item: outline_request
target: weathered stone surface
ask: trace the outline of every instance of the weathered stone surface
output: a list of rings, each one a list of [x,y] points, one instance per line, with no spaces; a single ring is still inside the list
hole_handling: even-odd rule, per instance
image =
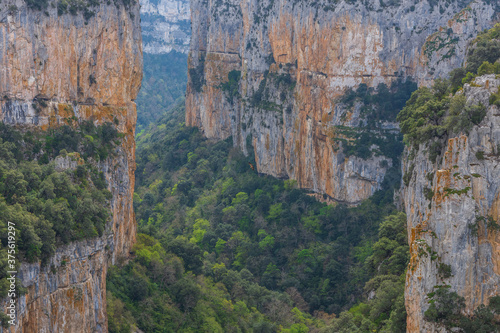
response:
[[[76,169],[78,165],[83,165],[85,161],[81,158],[80,154],[75,152],[75,153],[66,154],[65,156],[60,155],[55,158],[55,170],[59,172],[61,171],[68,170],[74,170]]]
[[[266,173],[279,177],[296,179],[300,187],[327,194],[337,201],[356,203],[368,197],[378,189],[388,168],[385,157],[373,157],[366,160],[346,157],[335,144],[337,125],[356,127],[360,125],[358,110],[350,111],[338,103],[338,98],[350,87],[356,87],[362,83],[374,88],[380,83],[390,84],[394,79],[411,77],[421,84],[428,84],[436,77],[462,64],[467,43],[480,31],[491,26],[497,18],[497,4],[479,0],[466,7],[464,1],[441,1],[433,7],[426,1],[402,1],[399,5],[385,7],[377,0],[349,4],[344,1],[337,3],[282,0],[244,1],[228,0],[216,1],[193,0],[191,4],[192,30],[189,63],[190,72],[186,98],[186,124],[200,127],[207,137],[221,139],[232,136],[235,144],[245,151],[253,147],[259,172]],[[241,71],[236,93],[231,97],[222,88],[232,70]],[[285,84],[279,79],[289,75],[295,85]],[[265,103],[260,103],[259,91],[265,98]]]
[[[144,53],[159,54],[168,53],[174,50],[180,52],[187,54],[189,50],[190,34],[191,36],[190,25],[190,9],[188,0],[140,0],[141,6],[141,26],[143,33],[143,41]]]
[[[477,236],[472,232],[470,226],[476,223],[477,218],[490,216],[496,221],[500,221],[500,171],[498,167],[500,163],[500,109],[496,106],[489,106],[484,120],[467,135],[462,134],[449,139],[443,150],[442,157],[436,164],[430,162],[424,148],[420,147],[419,151],[413,158],[409,158],[409,152],[405,151],[403,172],[411,174],[410,182],[401,191],[407,216],[411,258],[407,274],[405,297],[408,316],[408,332],[444,332],[443,329],[430,324],[423,319],[423,314],[429,307],[427,294],[433,291],[434,286],[447,284],[466,300],[466,314],[472,314],[474,309],[481,304],[487,303],[489,297],[500,294],[500,233],[490,228],[486,228],[484,222],[480,222]],[[468,103],[489,105],[489,95],[498,91],[500,80],[493,75],[486,75],[476,79],[472,85],[465,84],[464,91]],[[451,266],[452,277],[446,278],[437,269],[441,263]],[[430,200],[425,195],[429,188],[435,193]],[[484,152],[484,159],[478,159],[477,152]],[[436,259],[432,260],[429,251],[435,251]]]
[[[113,243],[113,236],[109,236],[97,239],[74,243],[58,248],[47,268],[41,268],[39,264],[22,264],[18,276],[23,281],[23,285],[28,286],[28,291],[26,295],[18,299],[18,306],[19,322],[13,331],[26,332],[107,332],[106,319],[106,277],[108,257],[105,245]]]
[[[106,1],[95,7],[96,13],[86,22],[82,14],[58,16],[56,8],[49,6],[46,13],[28,9],[23,1],[3,1],[0,5],[0,120],[8,124],[25,127],[38,126],[44,129],[74,121],[93,120],[95,124],[110,122],[117,124],[118,130],[125,134],[113,157],[98,163],[97,167],[104,172],[112,196],[111,203],[112,216],[102,237],[59,247],[47,266],[41,268],[40,263],[22,265],[18,276],[28,292],[18,299],[17,317],[19,323],[10,332],[107,332],[106,307],[106,274],[108,265],[116,263],[119,258],[126,256],[135,241],[136,227],[132,202],[134,185],[135,153],[134,135],[136,118],[136,107],[134,101],[139,90],[142,77],[142,50],[139,11],[139,4],[134,4],[128,9]],[[61,158],[55,162],[60,169],[76,167],[73,160]],[[17,11],[8,10],[13,3],[18,7]]]

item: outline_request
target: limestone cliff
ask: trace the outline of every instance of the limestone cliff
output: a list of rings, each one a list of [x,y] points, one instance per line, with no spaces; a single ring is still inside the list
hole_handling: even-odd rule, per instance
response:
[[[487,114],[479,126],[474,126],[468,135],[463,134],[449,139],[436,163],[430,161],[424,147],[420,147],[418,153],[407,150],[403,159],[406,184],[403,184],[402,195],[407,216],[411,259],[407,273],[405,297],[408,316],[408,332],[444,332],[444,329],[425,321],[423,316],[429,305],[429,294],[435,291],[434,286],[451,285],[450,290],[456,292],[465,299],[467,315],[471,315],[477,306],[488,302],[489,297],[500,294],[500,234],[496,228],[492,228],[491,221],[500,221],[500,174],[498,169],[500,141],[500,111],[498,106],[492,105],[487,108]],[[500,82],[493,74],[477,78],[473,83],[465,85],[463,92],[469,104],[478,104],[489,105],[489,97],[491,93],[497,93]],[[444,270],[445,267],[451,268],[451,272]]]
[[[465,1],[321,1],[264,0],[260,1],[219,0],[215,1],[193,0],[191,4],[192,34],[189,62],[189,80],[186,99],[186,124],[200,127],[207,137],[221,139],[233,136],[233,142],[246,152],[250,147],[254,150],[258,171],[279,177],[296,179],[300,187],[327,194],[337,201],[356,203],[368,197],[378,189],[392,163],[387,157],[375,153],[370,157],[363,158],[346,155],[337,139],[345,139],[339,132],[347,127],[357,130],[366,125],[366,114],[358,104],[348,108],[338,101],[347,89],[365,84],[369,87],[376,87],[381,83],[389,84],[397,79],[406,80],[413,79],[424,85],[462,63],[468,41],[480,31],[491,26],[498,17],[498,3],[489,0]],[[390,121],[376,124],[379,134],[383,129],[398,127]]]
[[[187,54],[189,49],[190,33],[190,9],[188,0],[141,0],[141,26],[143,33],[143,37],[144,53],[157,54],[169,53],[173,50]]]
[[[116,263],[119,258],[127,255],[135,239],[136,228],[132,202],[134,184],[135,154],[134,136],[136,117],[136,107],[134,101],[140,87],[142,75],[142,52],[139,10],[139,4],[134,2],[127,6],[121,1],[100,1],[97,6],[67,13],[55,2],[40,10],[28,8],[23,0],[11,0],[0,3],[0,121],[16,126],[48,128],[64,124],[69,120],[93,120],[95,124],[111,121],[125,135],[113,158],[99,162],[98,167],[105,174],[112,196],[111,203],[112,219],[108,222],[104,236],[60,247],[44,268],[39,264],[22,264],[18,276],[28,292],[18,300],[17,316],[18,323],[10,332],[106,332],[106,274],[108,265]],[[66,163],[58,161],[59,168],[72,167]]]

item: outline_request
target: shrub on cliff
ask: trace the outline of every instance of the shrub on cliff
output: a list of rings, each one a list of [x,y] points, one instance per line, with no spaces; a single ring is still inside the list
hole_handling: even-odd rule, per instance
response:
[[[450,99],[449,111],[447,115],[444,119],[444,125],[448,134],[456,134],[462,132],[468,133],[474,125],[478,125],[484,118],[486,114],[486,108],[482,105],[469,105],[466,103],[466,99],[464,95],[457,95]]]
[[[414,92],[397,118],[406,143],[416,148],[421,144],[428,144],[429,150],[434,159],[440,153],[441,145],[447,137],[463,132],[468,133],[473,125],[478,125],[487,113],[484,105],[470,105],[466,103],[465,98],[459,91],[465,83],[471,82],[477,75],[492,74],[500,74],[500,23],[493,28],[478,35],[469,49],[467,55],[467,66],[463,68],[458,68],[450,72],[449,79],[438,79],[431,88],[423,87]],[[497,104],[497,94],[493,94],[489,104]]]
[[[397,119],[400,123],[400,127],[401,131],[404,135],[404,141],[417,150],[420,144],[427,145],[430,158],[434,162],[441,151],[442,146],[447,138],[462,133],[468,134],[474,125],[478,125],[482,121],[486,114],[486,107],[482,105],[473,105],[467,104],[464,96],[459,93],[454,96],[452,94],[454,89],[453,78],[446,80],[438,79],[431,88],[423,87],[414,92],[404,108],[399,114]]]
[[[44,10],[47,8],[48,4],[48,0],[26,0],[26,3],[29,8],[37,10]]]
[[[37,135],[32,144],[32,151],[24,150],[32,158],[38,158],[43,161],[47,161],[56,157],[63,148],[68,152],[79,152],[85,161],[89,160],[102,161],[114,154],[114,148],[123,136],[123,134],[119,133],[111,123],[105,123],[96,127],[91,119],[80,123],[78,127],[74,127],[65,125],[57,129],[50,129],[43,134],[43,136]],[[31,136],[31,133],[26,134]]]
[[[494,64],[500,57],[500,23],[495,25],[492,29],[480,33],[477,37],[473,42],[472,47],[470,47],[467,56],[467,64],[466,68],[467,72],[477,73],[480,67],[484,62],[488,62]]]
[[[225,82],[221,84],[220,89],[224,91],[227,95],[227,96],[232,104],[235,97],[236,99],[239,95],[239,87],[241,75],[241,71],[233,70],[228,73],[228,81]]]
[[[381,124],[385,122],[394,122],[398,114],[417,87],[416,83],[409,77],[406,81],[398,80],[393,82],[390,87],[382,83],[378,85],[376,89],[369,87],[365,84],[360,84],[356,90],[348,89],[338,101],[344,104],[349,108],[353,108],[355,103],[361,106],[361,112],[362,124],[360,128],[354,128],[342,126],[335,126],[335,135],[333,139],[337,148],[337,143],[341,142],[344,154],[347,156],[356,156],[366,160],[374,155],[383,155],[393,160],[393,166],[397,166],[399,157],[400,157],[404,147],[402,143],[402,136],[392,130],[385,130],[381,129]]]
[[[401,132],[403,133],[405,142],[410,143],[417,146],[422,143],[426,143],[432,139],[441,137],[447,132],[442,123],[442,119],[445,115],[448,108],[449,100],[446,94],[441,91],[442,81],[437,81],[437,84],[432,88],[423,87],[413,93],[406,105],[396,118],[400,123]]]
[[[197,92],[201,92],[203,87],[205,84],[204,70],[205,60],[204,55],[201,55],[198,61],[198,65],[195,67],[189,69],[189,77],[192,88]]]
[[[403,81],[402,78],[392,82],[390,87],[383,83],[379,84],[376,89],[368,86],[365,84],[360,84],[356,90],[348,89],[338,101],[345,104],[349,107],[353,107],[355,102],[362,102],[363,113],[366,118],[370,126],[374,126],[376,122],[394,121],[398,114],[405,105],[406,101],[410,98],[412,93],[417,89],[417,85],[410,77]]]
[[[474,312],[473,316],[467,316],[462,313],[465,308],[465,299],[456,293],[449,290],[449,286],[435,286],[435,291],[428,295],[430,305],[424,314],[424,320],[431,322],[438,323],[450,331],[456,332],[471,333],[481,332],[490,333],[498,332],[500,325],[499,314],[500,316],[500,296],[494,296],[490,298],[488,306],[480,305]]]

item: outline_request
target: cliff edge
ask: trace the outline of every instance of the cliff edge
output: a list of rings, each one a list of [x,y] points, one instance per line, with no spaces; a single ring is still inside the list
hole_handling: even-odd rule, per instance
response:
[[[135,241],[136,229],[132,201],[134,185],[136,107],[134,101],[140,88],[142,76],[142,44],[138,2],[120,0],[77,3],[11,0],[0,3],[0,120],[7,124],[26,129],[33,128],[49,129],[75,121],[92,120],[95,125],[110,122],[124,135],[113,156],[99,162],[97,168],[104,173],[110,193],[112,217],[107,224],[103,236],[73,243],[59,247],[46,265],[22,263],[17,275],[27,292],[18,299],[17,311],[17,325],[10,328],[10,332],[107,332],[106,307],[106,274],[108,265],[116,263],[119,258],[126,256]],[[64,162],[58,168],[67,168]]]
[[[500,176],[498,168],[500,161],[500,108],[496,105],[490,105],[490,95],[499,93],[500,81],[495,74],[478,77],[456,94],[466,97],[467,105],[487,105],[485,116],[479,124],[473,126],[469,132],[451,136],[447,139],[435,163],[429,157],[428,148],[421,145],[418,150],[407,148],[403,160],[404,179],[401,193],[408,218],[408,229],[411,258],[406,277],[405,299],[408,316],[408,332],[446,332],[445,328],[425,319],[425,314],[432,302],[438,288],[446,288],[464,298],[465,302],[464,315],[472,316],[479,305],[488,303],[490,297],[500,294],[500,228],[498,224],[500,217]],[[449,307],[456,306],[448,303]]]
[[[498,4],[491,1],[377,1],[295,1],[281,0],[247,1],[221,0],[213,2],[193,0],[191,4],[192,32],[189,61],[189,75],[186,99],[186,124],[201,128],[206,137],[220,139],[232,136],[233,142],[245,152],[253,149],[258,171],[278,177],[295,179],[300,187],[325,194],[337,201],[355,204],[367,198],[380,188],[385,175],[394,164],[393,160],[379,151],[380,145],[374,140],[368,144],[370,152],[362,154],[350,154],[346,148],[365,134],[387,141],[397,130],[394,117],[387,116],[372,123],[366,116],[372,112],[366,110],[361,103],[345,104],[342,98],[348,90],[366,87],[379,91],[382,83],[387,87],[396,82],[416,81],[419,85],[428,85],[435,78],[462,64],[468,42],[481,31],[492,26],[498,16]]]

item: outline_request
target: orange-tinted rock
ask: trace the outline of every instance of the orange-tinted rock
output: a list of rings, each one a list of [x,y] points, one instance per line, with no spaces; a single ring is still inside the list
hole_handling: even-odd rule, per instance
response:
[[[337,100],[349,88],[355,88],[362,83],[375,88],[381,83],[389,84],[396,79],[412,77],[422,84],[427,84],[443,71],[461,65],[468,41],[480,31],[492,25],[496,15],[493,6],[479,0],[463,13],[456,16],[462,9],[458,1],[451,2],[443,13],[424,2],[384,7],[376,0],[367,7],[359,2],[352,5],[342,2],[327,6],[305,2],[287,1],[250,3],[232,0],[213,3],[194,0],[191,4],[193,34],[189,60],[189,81],[186,97],[186,124],[200,128],[208,138],[224,139],[233,136],[233,142],[245,152],[254,149],[258,171],[279,177],[296,179],[300,187],[326,194],[337,201],[355,203],[367,198],[378,190],[391,163],[390,159],[381,156],[364,159],[348,157],[339,148],[337,126],[358,127],[364,123],[359,104],[349,111]],[[228,80],[228,73],[234,70],[241,72],[237,96],[229,97],[222,84]],[[442,28],[449,27],[453,43],[435,46],[433,34]],[[289,74],[294,86],[278,79]]]
[[[451,285],[450,290],[465,298],[465,315],[471,315],[480,304],[487,304],[490,297],[500,294],[500,285],[499,256],[500,239],[498,231],[487,227],[485,223],[490,216],[495,222],[499,220],[500,175],[498,168],[498,144],[500,144],[500,121],[498,117],[498,107],[489,105],[485,119],[478,126],[474,126],[468,135],[461,134],[449,139],[436,164],[430,162],[424,147],[420,147],[413,160],[404,159],[404,172],[408,172],[414,167],[409,184],[401,189],[408,220],[408,224],[411,259],[406,278],[405,302],[408,315],[407,324],[408,332],[443,332],[443,328],[424,320],[424,314],[429,306],[428,294],[434,291],[435,285]],[[489,94],[496,92],[500,83],[493,75],[476,78],[474,86],[466,85],[464,89],[465,96],[470,103],[488,105]],[[439,269],[440,264],[449,265],[452,276],[446,277]],[[484,152],[485,159],[478,158],[476,152]],[[433,191],[432,199],[428,194],[429,189]]]
[[[136,107],[134,101],[138,93],[142,78],[142,51],[138,2],[128,9],[103,1],[95,8],[96,14],[85,22],[82,14],[58,16],[57,9],[49,6],[46,14],[28,9],[21,1],[17,1],[18,9],[15,13],[8,10],[8,4],[0,3],[0,13],[4,19],[0,23],[0,120],[8,124],[25,127],[38,126],[44,129],[77,121],[93,120],[95,124],[110,122],[115,124],[124,137],[116,150],[116,155],[98,163],[97,167],[103,171],[112,194],[111,205],[112,219],[107,223],[105,233],[102,237],[69,244],[58,248],[47,265],[22,263],[18,276],[28,292],[17,300],[17,325],[10,328],[10,332],[107,332],[106,305],[106,274],[108,265],[116,263],[119,258],[126,257],[135,240],[136,228],[132,202],[134,184]],[[57,160],[58,168],[73,168],[73,161]]]

